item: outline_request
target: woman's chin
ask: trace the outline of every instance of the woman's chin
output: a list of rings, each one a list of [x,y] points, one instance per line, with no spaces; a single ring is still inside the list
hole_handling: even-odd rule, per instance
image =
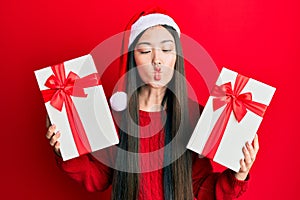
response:
[[[154,81],[147,84],[149,86],[153,88],[156,88],[157,89],[166,87],[167,84],[164,82],[163,83],[160,79],[160,81]]]

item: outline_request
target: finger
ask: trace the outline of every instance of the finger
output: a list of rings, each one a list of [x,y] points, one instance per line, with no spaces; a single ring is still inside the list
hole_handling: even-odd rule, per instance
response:
[[[241,158],[240,163],[240,172],[246,172],[247,170],[246,164],[243,158],[242,160]]]
[[[60,132],[57,132],[50,140],[50,145],[53,146],[55,145],[57,141],[60,136]]]
[[[51,125],[48,129],[47,134],[46,132],[46,137],[47,139],[51,139],[51,138],[55,132],[56,126],[55,125]]]
[[[46,134],[46,138],[50,140],[55,134],[53,131],[48,130]]]
[[[60,156],[61,156],[60,149],[60,143],[58,140],[55,144],[54,149],[55,153]]]
[[[49,127],[51,124],[50,120],[48,115],[46,115],[46,127]]]
[[[248,151],[246,147],[243,147],[244,160],[245,160],[246,165],[250,165],[252,162],[249,151]]]
[[[254,151],[257,153],[259,149],[259,143],[258,136],[256,133],[253,144],[254,146]]]
[[[251,161],[254,161],[256,156],[256,153],[252,145],[248,142],[247,141],[246,146],[248,151],[250,155]]]

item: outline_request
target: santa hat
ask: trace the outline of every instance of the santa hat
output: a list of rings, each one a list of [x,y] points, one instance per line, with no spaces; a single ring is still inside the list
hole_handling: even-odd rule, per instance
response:
[[[145,30],[151,27],[158,25],[166,25],[170,26],[175,29],[180,37],[180,30],[178,26],[175,22],[170,16],[166,14],[166,11],[156,7],[157,8],[152,8],[146,11],[144,11],[134,16],[130,21],[126,27],[126,29],[123,34],[123,38],[122,45],[120,61],[120,71],[119,78],[122,78],[126,74],[128,50],[130,46],[139,34]],[[124,111],[127,107],[127,96],[125,87],[125,83],[124,78],[117,86],[117,91],[111,96],[110,101],[111,106],[113,110],[118,111]]]

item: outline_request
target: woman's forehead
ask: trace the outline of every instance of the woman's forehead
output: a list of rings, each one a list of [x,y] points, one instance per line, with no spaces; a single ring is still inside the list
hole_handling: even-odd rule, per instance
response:
[[[174,42],[174,39],[170,32],[167,29],[160,25],[152,27],[151,27],[146,30],[141,37],[138,42],[138,44],[148,44],[146,43],[154,44],[170,42]]]

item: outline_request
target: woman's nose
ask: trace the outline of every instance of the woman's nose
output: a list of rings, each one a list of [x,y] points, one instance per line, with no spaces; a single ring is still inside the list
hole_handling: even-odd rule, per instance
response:
[[[161,54],[159,49],[154,49],[153,52],[153,62],[154,66],[161,65],[162,63],[161,59],[161,55],[159,54]]]

